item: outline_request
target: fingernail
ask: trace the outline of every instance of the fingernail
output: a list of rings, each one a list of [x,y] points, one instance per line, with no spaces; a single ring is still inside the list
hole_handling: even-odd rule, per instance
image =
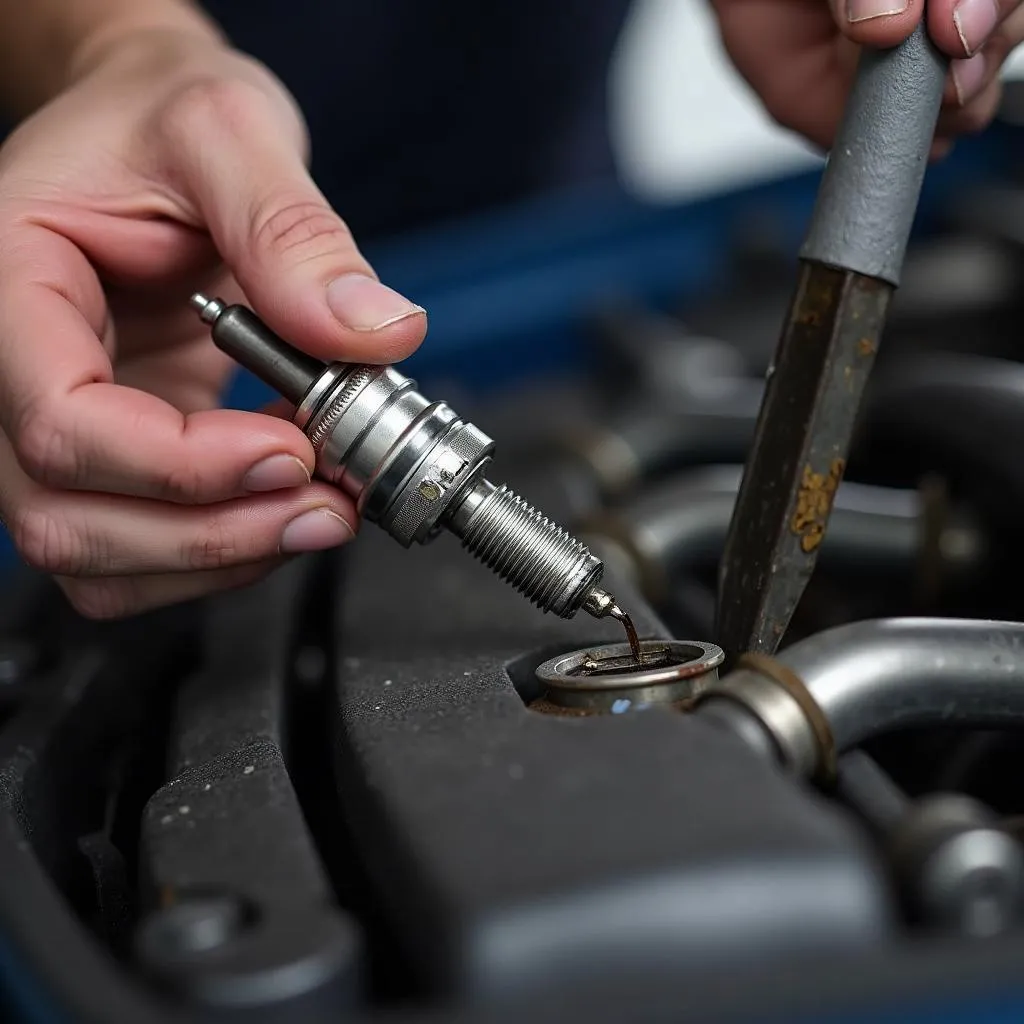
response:
[[[953,17],[955,25],[966,54],[970,57],[981,47],[995,28],[999,19],[999,13],[995,0],[961,0],[954,8]]]
[[[951,61],[951,69],[954,86],[957,94],[959,104],[963,106],[980,92],[984,82],[986,70],[986,59],[984,54],[979,53],[969,59]]]
[[[899,14],[907,10],[910,0],[866,0],[847,0],[847,18],[850,23],[856,23],[870,20],[875,18]]]
[[[268,457],[252,466],[243,478],[243,486],[247,492],[265,492],[304,486],[310,483],[311,477],[306,467],[297,457],[283,453]]]
[[[354,532],[341,516],[328,509],[321,508],[303,513],[289,522],[282,533],[279,549],[281,554],[294,554],[331,548],[351,540],[354,536]]]
[[[390,288],[367,276],[358,274],[348,274],[334,280],[327,287],[327,303],[333,314],[344,326],[357,331],[376,331],[411,316],[425,313],[422,307],[414,304]]]

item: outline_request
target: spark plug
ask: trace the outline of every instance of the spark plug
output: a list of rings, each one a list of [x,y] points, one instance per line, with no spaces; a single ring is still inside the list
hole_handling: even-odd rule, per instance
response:
[[[632,625],[611,594],[599,586],[605,566],[587,547],[504,485],[495,485],[483,475],[494,451],[494,441],[472,424],[464,422],[445,402],[431,402],[417,391],[417,383],[388,365],[324,363],[298,351],[270,330],[250,309],[196,293],[190,300],[218,347],[296,406],[293,421],[307,435],[316,453],[316,475],[351,496],[364,520],[376,523],[404,546],[429,543],[445,529],[459,537],[466,549],[540,609],[568,619],[582,609],[598,619],[609,615],[623,622],[633,643]]]

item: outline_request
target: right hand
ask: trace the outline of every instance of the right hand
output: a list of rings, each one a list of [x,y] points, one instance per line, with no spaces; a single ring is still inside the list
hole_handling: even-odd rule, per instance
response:
[[[890,49],[907,39],[924,17],[932,41],[951,61],[932,154],[937,157],[946,154],[959,136],[981,132],[995,116],[1001,96],[1000,67],[1024,37],[1024,3],[1020,0],[927,0],[862,0],[713,0],[725,46],[740,73],[760,96],[766,108],[778,123],[800,133],[825,150],[832,147],[855,75],[861,46]]]
[[[139,33],[96,55],[69,88],[21,125],[0,150],[0,514],[24,560],[56,577],[78,610],[89,617],[116,617],[257,580],[290,554],[342,544],[357,530],[356,509],[340,491],[310,480],[315,455],[303,433],[283,418],[216,408],[231,367],[187,302],[196,289],[249,302],[274,331],[323,360],[395,362],[415,350],[427,329],[423,310],[379,283],[342,222],[315,187],[305,169],[306,132],[292,99],[266,69],[212,39],[160,31]]]

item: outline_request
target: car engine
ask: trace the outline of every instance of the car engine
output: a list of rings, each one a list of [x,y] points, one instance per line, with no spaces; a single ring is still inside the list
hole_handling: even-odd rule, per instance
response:
[[[542,614],[446,538],[407,550],[370,529],[349,550],[294,560],[259,586],[120,622],[84,622],[69,610],[52,581],[15,567],[0,594],[0,966],[9,1020],[170,1024],[177,1021],[498,1020],[873,1020],[959,1005],[973,1022],[992,993],[1019,992],[1024,929],[1024,597],[1021,593],[1024,403],[1019,327],[1023,292],[1018,185],[1002,181],[973,188],[912,245],[815,573],[777,659],[724,670],[714,635],[715,579],[793,270],[786,243],[751,231],[709,288],[663,304],[609,292],[574,312],[580,352],[571,374],[522,374],[502,390],[463,389],[458,402],[497,440],[501,475],[604,560],[607,584],[635,619],[646,661],[630,664],[617,622]]]

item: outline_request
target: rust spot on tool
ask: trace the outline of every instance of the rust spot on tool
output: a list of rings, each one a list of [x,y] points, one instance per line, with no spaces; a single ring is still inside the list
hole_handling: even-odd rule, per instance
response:
[[[876,351],[876,343],[869,337],[862,337],[858,343],[858,351],[861,356],[870,357],[874,355]]]
[[[822,328],[831,320],[833,307],[841,290],[841,283],[831,277],[825,278],[813,276],[806,281],[807,286],[801,297],[801,301],[797,302],[793,312],[795,323],[807,328]]]
[[[791,531],[801,538],[801,548],[806,554],[815,551],[823,538],[835,495],[845,469],[845,459],[834,459],[828,473],[816,473],[809,464],[805,467],[797,499],[797,506],[791,522]]]

